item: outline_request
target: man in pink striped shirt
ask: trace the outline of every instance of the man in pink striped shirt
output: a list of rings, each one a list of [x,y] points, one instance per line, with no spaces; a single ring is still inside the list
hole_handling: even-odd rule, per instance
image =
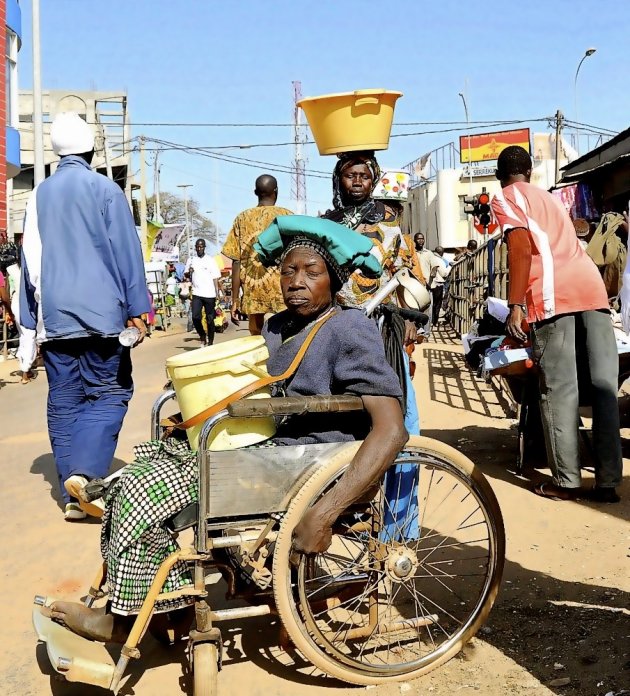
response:
[[[492,208],[507,243],[510,276],[508,334],[523,342],[526,338],[522,327],[525,317],[531,326],[533,351],[540,370],[541,410],[549,464],[553,474],[553,483],[542,483],[534,489],[537,494],[554,499],[567,500],[582,496],[600,502],[619,502],[615,488],[621,483],[622,461],[617,400],[618,356],[609,311],[607,294],[599,271],[580,245],[569,217],[561,202],[546,191],[530,184],[532,165],[530,155],[520,146],[509,146],[498,157],[497,175],[503,190],[492,199]],[[579,457],[578,422],[579,391],[578,374],[586,377],[586,384],[579,384],[589,392],[593,408],[593,439],[596,473],[595,488],[582,492]]]

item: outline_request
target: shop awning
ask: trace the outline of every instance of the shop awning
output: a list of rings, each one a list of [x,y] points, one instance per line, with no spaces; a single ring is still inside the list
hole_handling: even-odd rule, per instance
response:
[[[579,181],[601,169],[630,157],[630,128],[621,132],[609,141],[580,157],[562,168],[563,173],[560,185]]]

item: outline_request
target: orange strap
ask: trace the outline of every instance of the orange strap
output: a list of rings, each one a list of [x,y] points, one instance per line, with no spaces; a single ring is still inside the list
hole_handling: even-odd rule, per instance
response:
[[[311,329],[304,342],[286,371],[280,375],[261,378],[233,393],[218,402],[192,417],[181,423],[175,424],[173,427],[180,429],[187,429],[204,422],[226,408],[231,403],[241,399],[273,383],[287,379],[293,375],[297,369],[315,336],[324,323],[334,315],[333,311],[324,318],[316,322]]]

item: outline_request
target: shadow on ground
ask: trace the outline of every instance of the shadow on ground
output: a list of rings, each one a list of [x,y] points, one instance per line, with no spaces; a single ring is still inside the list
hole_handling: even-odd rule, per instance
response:
[[[481,631],[459,654],[433,674],[448,672],[448,683],[455,691],[464,684],[471,686],[471,673],[481,641],[491,645],[524,668],[534,679],[525,682],[523,676],[506,676],[505,693],[520,693],[521,688],[534,688],[541,681],[555,694],[567,696],[592,696],[622,689],[630,684],[630,644],[627,639],[629,618],[630,593],[602,586],[563,581],[534,571],[507,560],[498,601]],[[277,618],[260,617],[221,624],[224,645],[223,666],[219,679],[230,684],[230,666],[246,660],[284,681],[299,685],[338,688],[344,684],[322,674],[293,651],[290,655],[279,647],[279,622]],[[127,677],[120,692],[121,696],[132,696],[145,671],[165,664],[180,663],[183,668],[177,684],[163,684],[164,693],[192,693],[192,681],[184,642],[167,649],[147,635],[141,645],[142,658],[131,663]],[[51,692],[56,696],[97,696],[106,692],[98,688],[64,682],[52,671],[43,645],[37,647],[37,658],[42,672],[51,676]],[[225,587],[221,581],[210,589],[211,606],[226,606],[222,596]],[[432,675],[428,674],[415,683],[420,690],[431,685]],[[571,677],[569,685],[553,686],[553,679]],[[476,664],[476,673],[493,671],[490,664]],[[116,661],[119,648],[112,646],[111,655]]]
[[[46,453],[36,458],[33,462],[30,470],[30,474],[41,475],[50,486],[50,496],[60,509],[63,510],[64,506],[59,488],[59,481],[54,459],[52,453]],[[115,471],[128,463],[118,458],[114,458],[110,471]],[[97,523],[99,521],[93,520]]]
[[[489,383],[477,377],[466,364],[463,354],[455,349],[447,348],[433,348],[430,344],[424,348],[423,355],[427,362],[429,377],[429,388],[431,400],[457,409],[468,411],[475,414],[492,417],[500,417],[512,410],[512,403],[506,394],[495,381]]]

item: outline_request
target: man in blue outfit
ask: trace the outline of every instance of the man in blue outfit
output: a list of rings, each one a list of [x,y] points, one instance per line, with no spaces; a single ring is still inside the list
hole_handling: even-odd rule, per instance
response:
[[[145,338],[146,328],[141,316],[150,309],[140,244],[128,203],[120,187],[106,177],[92,171],[90,165],[94,152],[94,134],[92,128],[74,112],[59,113],[51,126],[51,138],[54,152],[61,157],[56,173],[35,188],[28,202],[24,226],[20,308],[22,326],[36,330],[49,383],[48,408],[48,429],[65,508],[65,520],[72,521],[86,517],[78,503],[77,492],[91,479],[106,476],[113,458],[118,437],[133,389],[130,349],[119,344],[118,335],[125,327],[134,326],[140,331],[136,346]]]

